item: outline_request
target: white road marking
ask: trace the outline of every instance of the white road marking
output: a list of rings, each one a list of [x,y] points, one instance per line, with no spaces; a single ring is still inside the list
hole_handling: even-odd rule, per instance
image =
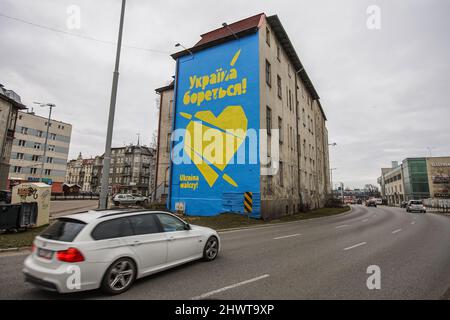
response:
[[[192,300],[198,300],[203,299],[215,294],[219,293],[247,284],[269,277],[269,273],[261,276],[244,281],[231,285],[215,290],[208,292],[192,298]]]
[[[282,236],[274,238],[274,240],[282,239],[287,238],[298,236],[302,235],[300,234],[291,234],[293,235]]]
[[[342,249],[345,251],[361,246],[367,244],[366,242],[363,242],[359,243],[349,247]]]
[[[334,227],[337,229],[339,228],[343,228],[348,226],[350,225],[341,225],[339,226]]]
[[[397,229],[393,231],[392,230],[392,234],[394,234],[402,231],[402,229]]]

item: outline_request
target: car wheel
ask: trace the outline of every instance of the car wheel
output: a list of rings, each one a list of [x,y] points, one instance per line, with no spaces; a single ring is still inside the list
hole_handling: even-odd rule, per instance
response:
[[[215,236],[211,236],[207,241],[204,248],[203,253],[203,259],[206,261],[211,261],[215,259],[217,257],[219,249],[219,244],[218,240]]]
[[[141,204],[140,200],[139,202],[138,200],[136,203],[137,206],[140,206]]]
[[[114,203],[115,206],[120,206],[120,202],[116,201]]]
[[[130,288],[134,281],[136,277],[137,271],[135,264],[131,259],[127,258],[120,258],[113,263],[106,271],[102,281],[101,288],[106,293],[113,295],[120,294],[126,291]]]

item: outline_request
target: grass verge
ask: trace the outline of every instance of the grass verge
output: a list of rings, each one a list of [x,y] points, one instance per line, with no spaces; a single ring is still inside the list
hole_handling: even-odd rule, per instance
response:
[[[299,213],[292,215],[284,216],[278,219],[275,219],[267,222],[259,219],[252,219],[240,214],[230,214],[228,213],[210,217],[183,217],[184,220],[193,224],[212,228],[217,230],[241,227],[247,227],[271,224],[276,223],[281,223],[314,218],[330,216],[346,212],[350,210],[350,207],[344,207],[340,208],[323,208],[306,212]]]
[[[47,226],[43,226],[41,227],[33,228],[26,231],[22,231],[13,233],[0,233],[0,249],[14,248],[18,248],[22,247],[31,246],[32,243],[35,237],[43,231]]]

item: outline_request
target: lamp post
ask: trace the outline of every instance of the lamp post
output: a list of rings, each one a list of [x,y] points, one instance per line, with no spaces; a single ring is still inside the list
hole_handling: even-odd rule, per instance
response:
[[[126,0],[122,0],[121,14],[120,19],[118,38],[116,55],[115,68],[113,74],[113,78],[112,89],[111,93],[109,114],[107,132],[105,147],[105,151],[103,163],[101,186],[100,201],[99,209],[103,210],[107,210],[107,205],[109,181],[110,170],[111,154],[111,150],[113,130],[115,112],[117,91],[119,75],[119,68],[123,28]]]
[[[51,119],[52,109],[57,106],[54,106],[56,105],[50,103],[46,103],[46,104],[38,102],[33,102],[41,107],[49,107],[49,113],[46,128],[46,133],[44,145],[44,149],[41,164],[39,179],[40,182],[43,182],[44,168],[45,163],[46,159],[47,149],[49,130],[49,128],[51,124]]]
[[[331,188],[332,186],[331,190],[333,198],[334,198],[334,194],[333,189],[334,185],[333,184],[333,180],[332,175],[334,170],[337,170],[337,168],[330,168],[330,178]]]

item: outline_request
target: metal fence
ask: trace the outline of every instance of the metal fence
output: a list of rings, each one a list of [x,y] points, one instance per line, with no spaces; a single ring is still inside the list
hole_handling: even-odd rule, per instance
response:
[[[51,198],[51,200],[98,200],[100,196],[96,195],[52,195]]]
[[[433,209],[444,212],[450,212],[450,199],[442,199],[434,198],[430,198],[428,199],[423,199],[423,203],[425,207],[432,209]]]

